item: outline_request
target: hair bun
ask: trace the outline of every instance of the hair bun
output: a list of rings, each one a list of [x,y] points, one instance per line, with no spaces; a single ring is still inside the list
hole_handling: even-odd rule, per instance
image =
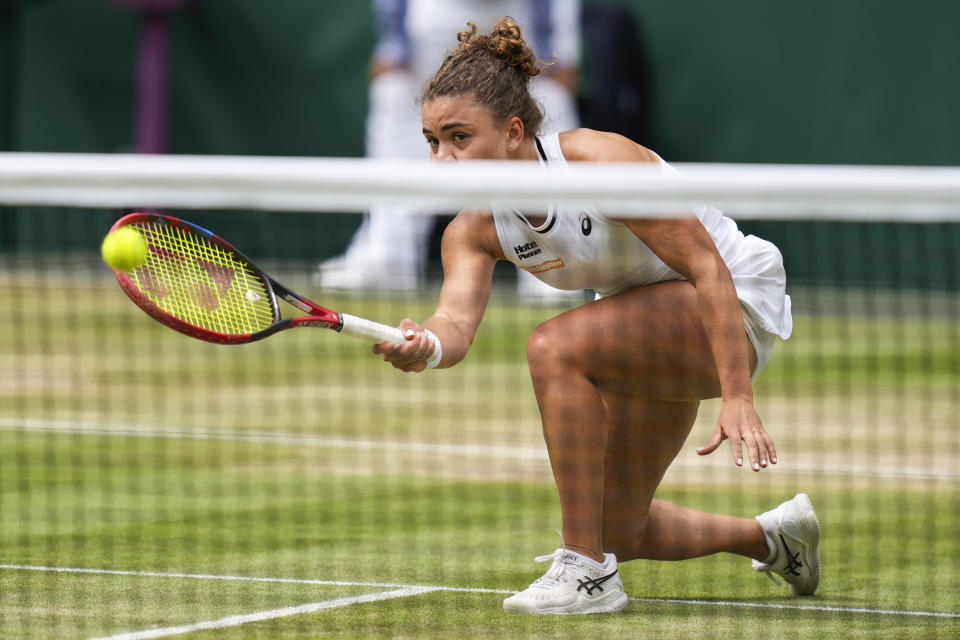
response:
[[[521,26],[511,17],[503,17],[494,22],[490,34],[482,34],[478,32],[477,24],[468,21],[469,29],[458,32],[458,40],[462,46],[473,47],[486,50],[502,60],[508,65],[515,68],[526,80],[541,73],[539,62],[531,49],[524,40]]]
[[[524,40],[521,28],[512,17],[504,17],[495,22],[489,34],[479,33],[475,23],[468,23],[469,28],[458,33],[459,45],[450,51],[438,70],[432,77],[420,96],[421,104],[446,96],[467,96],[491,113],[496,123],[501,125],[513,117],[519,117],[524,126],[524,135],[534,136],[543,123],[543,113],[529,90],[530,78],[540,73],[539,61]]]

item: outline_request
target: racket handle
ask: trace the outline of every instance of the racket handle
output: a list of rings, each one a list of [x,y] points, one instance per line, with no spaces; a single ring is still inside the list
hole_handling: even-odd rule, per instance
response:
[[[341,312],[342,328],[338,331],[342,334],[366,340],[374,343],[393,342],[401,343],[406,340],[401,331],[397,328]]]
[[[363,339],[376,343],[391,342],[402,343],[407,339],[398,328],[386,325],[348,314],[342,313],[340,315],[342,325],[339,332],[346,335]],[[427,329],[427,334],[434,343],[434,351],[427,363],[427,369],[436,367],[442,357],[442,348],[437,336]]]

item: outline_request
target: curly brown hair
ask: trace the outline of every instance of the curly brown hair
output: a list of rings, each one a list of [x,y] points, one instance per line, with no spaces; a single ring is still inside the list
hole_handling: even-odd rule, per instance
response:
[[[459,31],[457,38],[460,44],[452,49],[421,95],[419,103],[423,104],[435,98],[446,96],[473,95],[477,102],[492,113],[496,122],[502,123],[515,116],[520,118],[524,125],[525,135],[535,135],[543,121],[542,111],[529,92],[529,79],[541,73],[540,62],[524,40],[520,26],[512,17],[503,17],[494,22],[489,34],[479,33],[476,23],[468,22],[469,29]]]

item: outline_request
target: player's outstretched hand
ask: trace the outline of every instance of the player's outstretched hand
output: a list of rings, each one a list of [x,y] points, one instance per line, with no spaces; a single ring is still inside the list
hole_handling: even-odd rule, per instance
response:
[[[766,433],[753,405],[749,400],[723,402],[718,420],[712,435],[707,444],[697,449],[699,455],[711,454],[726,439],[730,440],[734,461],[740,467],[743,463],[742,445],[746,444],[751,470],[759,471],[771,464],[777,464],[777,454],[772,438]]]
[[[389,342],[380,343],[373,346],[373,352],[382,356],[384,361],[405,372],[421,372],[427,368],[427,361],[433,353],[435,346],[431,339],[418,324],[409,319],[404,319],[398,326],[407,338],[403,343]]]

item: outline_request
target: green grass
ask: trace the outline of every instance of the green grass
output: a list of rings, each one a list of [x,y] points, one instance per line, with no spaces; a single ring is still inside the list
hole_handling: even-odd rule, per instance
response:
[[[201,622],[419,585],[439,588],[426,593],[186,634],[192,638],[301,638],[305,637],[496,638],[672,637],[897,638],[960,637],[960,475],[957,471],[958,330],[952,321],[851,313],[843,317],[797,312],[795,337],[784,344],[756,385],[760,410],[784,460],[775,471],[755,475],[732,468],[726,451],[703,460],[691,452],[711,430],[716,404],[705,403],[692,437],[665,480],[660,496],[702,509],[750,517],[801,490],[810,493],[823,525],[823,581],[816,597],[797,599],[751,570],[746,559],[725,555],[670,564],[636,561],[620,566],[632,602],[620,615],[576,617],[506,616],[500,608],[505,592],[522,588],[545,569],[531,559],[556,547],[559,511],[522,355],[527,334],[558,309],[518,307],[508,299],[494,299],[469,360],[451,371],[402,376],[377,362],[366,345],[318,331],[292,331],[255,345],[228,348],[198,343],[158,326],[132,307],[107,278],[26,273],[4,274],[12,285],[0,290],[0,536],[0,638],[90,638]],[[325,297],[330,306],[389,322],[429,314],[432,298],[373,300]],[[877,610],[950,613],[953,617],[881,613]]]

